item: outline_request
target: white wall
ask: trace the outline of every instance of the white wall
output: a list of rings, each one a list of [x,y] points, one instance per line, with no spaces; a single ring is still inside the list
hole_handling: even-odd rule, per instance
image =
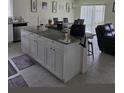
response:
[[[8,0],[8,17],[12,17],[13,15],[13,0]]]
[[[83,5],[88,4],[105,4],[106,6],[105,19],[105,23],[109,23],[112,22],[114,26],[115,24],[115,13],[113,12],[112,11],[113,2],[116,0],[75,0],[76,7],[75,10],[74,15],[75,13],[74,17],[75,15],[75,19],[80,18],[80,10],[82,5],[85,4]]]
[[[22,16],[25,20],[25,21],[29,22],[29,25],[37,25],[37,16],[40,16],[41,22],[41,23],[46,24],[48,23],[48,19],[51,18],[56,17],[60,18],[58,19],[61,20],[65,17],[68,17],[69,18],[69,22],[72,22],[74,18],[74,12],[72,8],[71,9],[70,13],[67,13],[65,9],[66,3],[66,2],[70,2],[70,3],[74,0],[37,0],[37,12],[35,13],[31,12],[31,6],[30,8],[31,4],[31,0],[13,0],[13,8],[14,6],[13,11],[14,16]],[[57,6],[58,4],[57,9],[58,7],[57,13],[52,13],[52,1],[57,1]],[[43,10],[42,7],[42,1],[48,2],[48,10]],[[59,5],[63,5],[64,7],[64,9],[63,10],[59,10]]]

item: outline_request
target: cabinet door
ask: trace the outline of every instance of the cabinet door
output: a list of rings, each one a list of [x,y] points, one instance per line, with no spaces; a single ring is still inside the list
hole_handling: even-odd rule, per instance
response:
[[[52,50],[54,49],[50,46],[48,46],[46,52],[47,50],[46,55],[46,67],[52,72],[54,72],[54,68],[55,58],[55,51]]]
[[[56,47],[55,52],[55,67],[54,65],[55,69],[55,74],[61,79],[62,79],[63,73],[63,62],[64,64],[63,60],[64,62],[64,57],[63,53],[61,49],[57,49]]]
[[[38,46],[37,41],[37,37],[36,39],[32,33],[29,37],[30,37],[30,54],[29,55],[35,59],[37,59],[37,48]]]
[[[60,48],[57,44],[50,42],[49,41],[49,45],[47,47],[47,53],[46,58],[47,62],[46,60],[47,66],[47,68],[54,74],[58,77],[58,78],[63,79],[63,65],[64,61],[63,63],[64,58],[63,53],[64,50]]]
[[[13,26],[14,25],[10,24],[8,26],[8,42],[12,42],[13,40]]]
[[[30,41],[29,43],[29,38],[24,36],[22,36],[21,39],[21,48],[23,53],[29,54],[29,49],[30,49],[29,45]]]
[[[41,65],[45,65],[45,59],[46,51],[46,47],[45,40],[38,38],[38,59],[37,60]]]
[[[31,40],[30,43],[30,54],[34,59],[37,58],[37,41],[35,40]]]

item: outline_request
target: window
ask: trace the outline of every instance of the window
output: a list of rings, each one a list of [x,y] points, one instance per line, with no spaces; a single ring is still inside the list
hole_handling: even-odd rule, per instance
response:
[[[86,25],[86,32],[90,32],[95,33],[95,27],[100,24],[104,24],[105,9],[105,5],[83,5],[85,6],[81,6],[81,13],[80,18],[86,20],[84,22]]]
[[[13,15],[13,0],[8,0],[8,17],[14,16]]]

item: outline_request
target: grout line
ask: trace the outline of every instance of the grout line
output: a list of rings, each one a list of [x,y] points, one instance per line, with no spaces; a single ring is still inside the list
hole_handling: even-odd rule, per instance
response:
[[[18,68],[17,68],[15,64],[12,60],[13,59],[9,59],[10,62],[15,69],[16,69],[17,73],[19,73],[20,72]]]
[[[11,76],[8,77],[8,80],[14,78],[15,78],[15,77],[20,75],[20,73],[16,73],[18,74],[15,74]]]

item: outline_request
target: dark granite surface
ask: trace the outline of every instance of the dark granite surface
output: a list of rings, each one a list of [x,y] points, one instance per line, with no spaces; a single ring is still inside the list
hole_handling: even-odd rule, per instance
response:
[[[63,42],[59,40],[64,40],[64,33],[59,31],[59,30],[54,29],[50,28],[47,28],[44,32],[42,28],[39,28],[31,26],[26,26],[28,27],[20,27],[20,28],[30,32],[32,32],[45,37],[49,39],[54,40],[61,43],[66,44],[70,44],[75,43],[80,41],[81,40],[77,37],[70,36],[70,38],[71,42],[69,43]]]
[[[12,22],[10,23],[7,24],[20,24],[29,23],[27,22]]]

